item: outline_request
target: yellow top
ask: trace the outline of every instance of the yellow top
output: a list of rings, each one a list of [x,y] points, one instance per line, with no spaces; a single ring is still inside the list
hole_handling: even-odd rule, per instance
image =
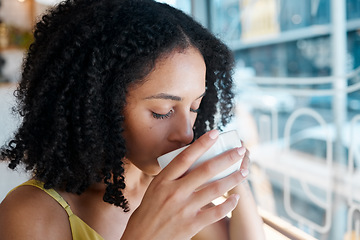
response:
[[[68,214],[71,227],[72,235],[73,240],[104,240],[99,234],[73,213],[71,209],[69,204],[53,189],[45,189],[43,186],[45,185],[41,182],[36,180],[30,180],[17,187],[29,185],[36,187],[42,190],[52,197],[54,199],[64,208],[67,213]]]

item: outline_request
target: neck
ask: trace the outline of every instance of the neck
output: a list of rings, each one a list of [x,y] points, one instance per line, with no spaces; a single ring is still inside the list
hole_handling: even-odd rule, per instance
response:
[[[124,193],[127,197],[136,196],[143,195],[153,178],[154,177],[148,175],[143,172],[129,161],[125,159],[124,163],[125,161],[124,169],[125,167],[124,175],[126,186]],[[105,191],[106,187],[106,185],[101,181],[102,182],[92,184],[86,192],[97,193],[103,195]]]

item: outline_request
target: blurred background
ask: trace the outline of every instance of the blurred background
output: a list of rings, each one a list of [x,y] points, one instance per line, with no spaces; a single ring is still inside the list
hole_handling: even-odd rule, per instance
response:
[[[360,239],[360,28],[360,0],[171,0],[163,1],[180,9],[192,16],[226,43],[234,53],[236,64],[233,77],[236,87],[236,116],[227,129],[236,129],[251,153],[252,164],[250,179],[251,186],[267,229],[276,230],[268,232],[268,239],[322,239],[327,240]],[[15,100],[12,94],[20,77],[23,56],[32,41],[32,26],[46,9],[60,2],[55,0],[0,0],[0,145],[7,142],[20,122],[19,118],[10,112]],[[6,164],[0,163],[0,202],[8,190],[30,177],[21,171],[13,172],[6,169]]]

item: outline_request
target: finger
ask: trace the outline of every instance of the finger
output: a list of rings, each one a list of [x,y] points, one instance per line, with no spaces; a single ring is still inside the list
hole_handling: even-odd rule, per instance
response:
[[[211,130],[203,135],[182,152],[177,156],[163,169],[159,175],[160,176],[169,180],[177,179],[185,174],[194,162],[212,146],[216,141],[219,135],[219,131],[215,130]]]
[[[209,184],[195,193],[193,193],[192,197],[197,204],[194,208],[201,208],[215,199],[219,197],[224,195],[227,192],[232,189],[246,178],[242,175],[241,171],[236,171],[230,175],[222,179],[221,179]]]
[[[218,221],[223,218],[230,212],[235,209],[236,206],[239,200],[239,195],[235,194],[233,195],[232,195],[228,198],[222,203],[216,206],[199,211],[199,212],[197,216],[197,220],[198,220],[204,224],[205,224],[205,226],[213,223]]]
[[[250,158],[249,156],[250,154],[248,150],[247,150],[244,157],[240,168],[242,169],[240,170],[244,176],[247,176],[249,173],[250,162]]]
[[[243,146],[239,148],[235,148],[225,152],[201,164],[189,172],[182,180],[182,184],[185,189],[190,189],[197,188],[205,184],[209,180],[225,170],[237,162],[238,162],[243,158],[246,150]]]

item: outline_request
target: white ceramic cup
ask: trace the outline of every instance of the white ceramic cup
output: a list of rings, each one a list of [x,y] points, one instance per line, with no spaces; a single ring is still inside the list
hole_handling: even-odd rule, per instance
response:
[[[196,160],[194,164],[189,168],[192,169],[198,165],[226,151],[232,149],[236,147],[241,147],[242,145],[239,137],[236,130],[232,130],[230,131],[221,133],[218,137],[217,141],[213,145],[210,149],[205,152],[201,157]],[[189,146],[189,145],[165,154],[157,158],[159,164],[162,169],[166,167],[174,158]],[[211,182],[225,177],[238,170],[239,170],[242,160],[234,164],[227,169],[221,172],[207,182]]]

